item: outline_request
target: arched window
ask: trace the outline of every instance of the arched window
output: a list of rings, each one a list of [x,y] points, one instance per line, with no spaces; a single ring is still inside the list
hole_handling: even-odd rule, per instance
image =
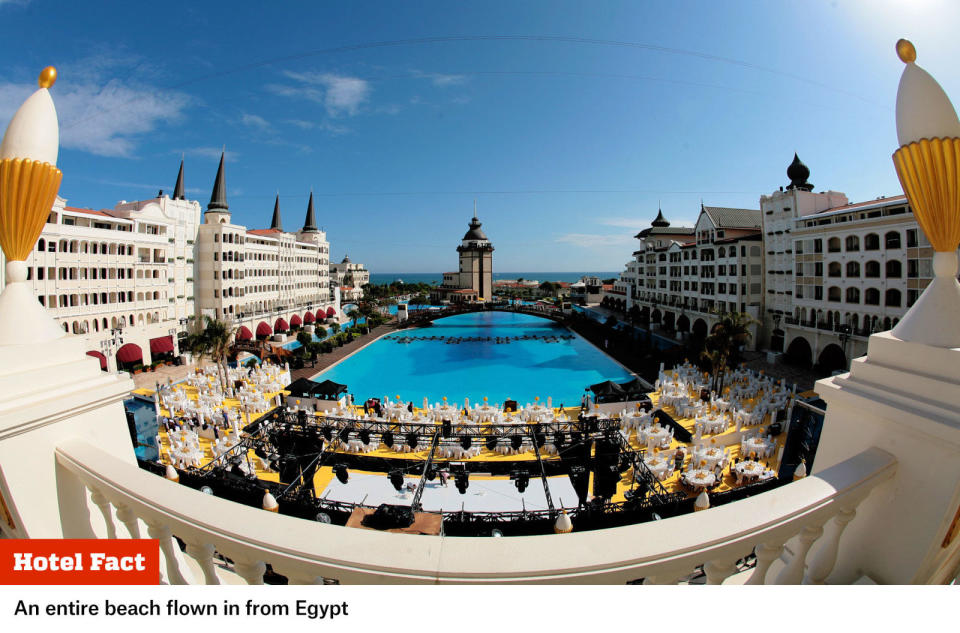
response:
[[[860,292],[859,288],[853,287],[848,287],[846,291],[846,303],[853,303],[857,304],[860,303]]]
[[[880,264],[876,261],[872,260],[865,263],[865,276],[868,278],[876,278],[880,277]]]
[[[902,263],[898,260],[888,260],[886,263],[886,276],[889,278],[898,278],[902,277]]]
[[[879,250],[880,244],[879,235],[875,233],[871,233],[866,235],[864,239],[864,250],[870,251],[873,250]]]
[[[830,262],[828,266],[828,277],[841,277],[842,269],[840,262]]]
[[[897,289],[887,289],[885,296],[885,305],[888,307],[900,307],[902,301],[901,292]]]
[[[860,266],[859,262],[855,261],[849,261],[846,266],[846,277],[860,277]]]
[[[831,286],[828,291],[828,301],[835,302],[841,302],[841,289],[836,286]]]
[[[720,247],[718,251],[718,257],[723,258],[726,256],[726,251],[724,247]]]
[[[880,293],[878,289],[874,288],[869,288],[865,290],[864,299],[864,303],[867,305],[880,305]]]
[[[839,237],[833,237],[828,240],[828,252],[841,252],[841,241]]]
[[[845,250],[849,252],[850,251],[859,251],[860,249],[859,237],[855,235],[851,235],[846,238],[846,246]]]
[[[901,234],[897,231],[890,231],[885,234],[885,245],[886,249],[897,249],[901,248]]]
[[[37,249],[40,252],[44,252],[46,244],[45,240],[42,238],[38,240]]]

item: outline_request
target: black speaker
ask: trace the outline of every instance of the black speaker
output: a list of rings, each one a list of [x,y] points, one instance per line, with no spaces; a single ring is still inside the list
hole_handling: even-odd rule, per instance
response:
[[[463,435],[460,439],[460,444],[463,450],[469,450],[472,444],[471,437],[467,435]]]
[[[522,438],[519,434],[514,434],[511,438],[511,445],[514,450],[520,450],[522,443]]]
[[[389,479],[394,488],[399,491],[403,488],[404,482],[404,478],[402,470],[398,469],[394,469],[389,472]]]
[[[368,429],[364,429],[359,432],[359,438],[364,445],[370,445],[370,432]]]
[[[348,469],[346,465],[342,463],[337,463],[339,464],[334,465],[333,470],[337,478],[340,483],[344,484],[348,483],[349,477]]]
[[[383,433],[381,437],[382,443],[389,448],[393,448],[394,441],[393,432],[388,430]]]
[[[441,434],[443,438],[447,438],[451,437],[452,433],[452,422],[449,420],[443,420],[441,426]]]
[[[485,444],[486,448],[491,451],[495,450],[499,439],[495,436],[490,436],[486,439]]]

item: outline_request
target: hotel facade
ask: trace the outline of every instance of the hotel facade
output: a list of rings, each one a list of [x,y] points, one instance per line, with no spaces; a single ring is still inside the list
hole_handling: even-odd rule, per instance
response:
[[[346,254],[341,263],[330,263],[330,283],[340,289],[341,302],[359,302],[364,296],[363,286],[370,283],[370,274],[363,264],[353,263]]]
[[[706,334],[716,321],[718,311],[746,312],[758,320],[751,346],[808,366],[814,364],[830,370],[847,368],[850,358],[865,354],[869,335],[895,326],[931,280],[933,251],[916,221],[904,195],[851,204],[845,194],[834,191],[814,192],[807,167],[796,156],[787,171],[790,184],[760,198],[760,210],[724,209],[702,206],[695,228],[671,227],[661,212],[651,226],[635,236],[642,242],[610,294],[625,311],[637,305],[655,329],[680,337]]]
[[[232,223],[226,196],[224,167],[221,159],[210,203],[204,212],[199,202],[185,199],[182,164],[172,198],[160,192],[156,198],[132,202],[122,201],[112,209],[94,210],[67,206],[67,200],[58,197],[35,248],[27,260],[28,278],[39,299],[66,332],[87,337],[89,354],[99,359],[103,370],[116,370],[180,355],[178,339],[205,316],[225,320],[237,329],[237,339],[265,337],[340,315],[339,291],[330,284],[329,245],[325,233],[317,229],[312,194],[309,201],[303,227],[293,233],[282,230],[278,197],[270,229],[256,230]]]

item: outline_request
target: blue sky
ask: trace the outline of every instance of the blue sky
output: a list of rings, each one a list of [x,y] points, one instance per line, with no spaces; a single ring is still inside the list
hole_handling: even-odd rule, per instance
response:
[[[185,155],[187,195],[208,202],[221,146],[226,146],[228,197],[235,221],[253,228],[268,227],[275,193],[279,190],[285,229],[301,225],[311,187],[336,260],[346,252],[375,272],[433,272],[455,268],[455,249],[478,199],[479,215],[496,248],[494,266],[501,271],[620,270],[634,248],[632,235],[654,218],[659,203],[670,221],[694,222],[701,199],[708,205],[758,207],[759,196],[787,183],[785,172],[795,150],[810,168],[816,188],[843,191],[856,201],[900,192],[889,155],[895,150],[894,101],[902,65],[893,53],[896,39],[908,36],[918,48],[918,62],[939,80],[949,95],[960,98],[956,35],[960,3],[947,0],[688,2],[285,3],[278,9],[243,2],[85,3],[0,0],[0,127],[32,89],[40,68],[53,63],[60,71],[53,93],[61,121],[62,195],[76,206],[102,208],[172,190],[181,154]]]

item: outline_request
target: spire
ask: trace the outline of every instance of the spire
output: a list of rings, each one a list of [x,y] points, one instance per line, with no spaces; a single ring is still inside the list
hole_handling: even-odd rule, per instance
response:
[[[663,215],[662,210],[658,208],[658,215],[655,220],[651,224],[652,226],[657,227],[669,227],[670,224]]]
[[[226,191],[224,171],[224,160],[225,152],[222,153],[214,185],[207,211],[227,211],[229,208],[226,198]]]
[[[283,230],[281,220],[279,204],[279,193],[276,197],[275,204],[271,225],[270,229],[275,229],[281,231]]]
[[[474,210],[473,219],[476,220],[477,220],[477,201],[475,198],[474,203]]]
[[[174,190],[173,197],[174,200],[185,200],[185,192],[183,179],[184,161],[182,158],[180,165],[179,171]]]
[[[311,191],[303,228],[302,229],[303,232],[316,232],[317,228],[315,218],[313,194],[312,189]],[[279,222],[279,212],[275,210],[275,222]]]

